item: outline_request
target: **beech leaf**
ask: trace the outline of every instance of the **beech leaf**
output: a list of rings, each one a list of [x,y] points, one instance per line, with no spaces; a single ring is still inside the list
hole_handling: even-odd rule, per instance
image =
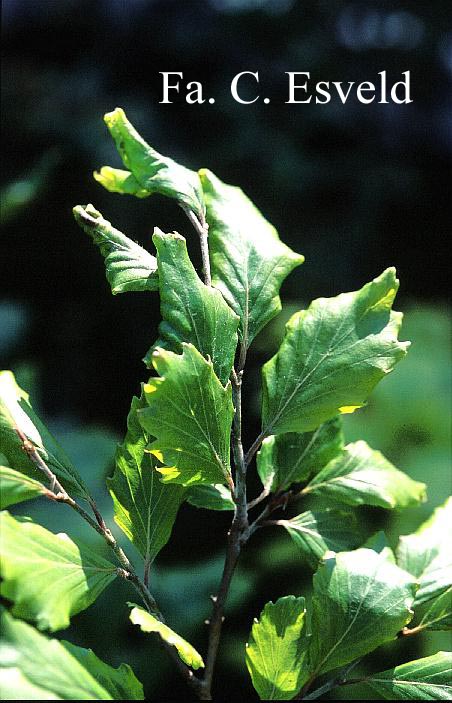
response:
[[[438,507],[431,516],[414,534],[401,537],[397,550],[397,561],[399,566],[415,576],[420,584],[415,601],[415,605],[421,604],[439,595],[445,590],[452,586],[452,497],[449,497],[443,505]]]
[[[318,512],[307,511],[289,520],[280,519],[276,523],[285,528],[295,543],[302,552],[313,569],[317,568],[319,562],[327,552],[340,552],[354,549],[363,544],[369,532],[359,525],[355,514],[334,509],[326,509]]]
[[[89,607],[118,574],[116,566],[86,547],[77,544],[65,534],[54,534],[27,519],[16,519],[4,510],[0,515],[0,533],[2,556],[0,573],[3,580],[0,587],[0,594],[14,603],[12,612],[19,617],[36,621],[38,628],[54,631],[67,627],[70,623],[70,617]]]
[[[197,275],[188,255],[185,239],[176,233],[166,234],[156,229],[153,239],[157,252],[160,286],[160,293],[162,321],[159,326],[160,338],[146,355],[145,362],[149,364],[152,359],[152,353],[157,347],[166,348],[177,353],[182,352],[182,342],[192,343],[205,358],[209,357],[212,361],[215,372],[223,385],[227,383],[234,361],[237,344],[237,330],[239,319],[227,304],[219,291],[204,284]]]
[[[185,497],[188,503],[198,508],[202,508],[220,511],[229,511],[235,509],[235,504],[229,488],[221,484],[200,484],[194,485],[187,489]]]
[[[104,116],[105,123],[112,136],[125,167],[133,176],[135,180],[127,183],[126,189],[118,192],[129,192],[140,197],[157,193],[176,199],[182,207],[192,211],[201,223],[204,218],[204,208],[203,195],[198,174],[178,164],[171,159],[160,154],[144,141],[127,118],[123,109],[118,107]],[[99,175],[95,173],[95,179],[112,191],[112,180],[116,188],[120,177],[109,167],[103,167]]]
[[[288,433],[269,437],[265,439],[257,456],[257,467],[259,475],[264,486],[269,492],[274,492],[288,488],[291,484],[307,481],[313,473],[317,473],[332,459],[338,454],[343,447],[343,437],[341,425],[339,418],[335,418],[317,427],[316,431],[303,433]]]
[[[0,466],[0,509],[2,510],[12,505],[44,495],[47,491],[44,485],[20,472],[14,470],[8,467]]]
[[[230,434],[233,415],[232,392],[230,382],[225,389],[215,374],[212,362],[205,359],[193,345],[182,343],[182,355],[161,349],[154,351],[152,359],[154,367],[161,377],[152,379],[143,387],[147,406],[137,413],[143,429],[156,438],[149,446],[150,451],[165,466],[158,469],[165,483],[173,482],[188,485],[196,483],[227,483],[232,486],[230,467]]]
[[[372,651],[382,644],[394,639],[399,631],[410,622],[413,614],[412,607],[417,586],[415,579],[389,561],[385,554],[378,554],[372,550],[363,548],[350,552],[343,552],[325,559],[314,576],[311,627],[312,635],[309,651],[309,667],[311,674],[316,676],[345,665]]]
[[[314,476],[302,493],[327,497],[351,505],[358,505],[365,504],[389,509],[398,508],[403,508],[416,505],[425,500],[425,484],[413,480],[408,476],[394,467],[379,451],[372,450],[363,440],[347,445],[338,456],[328,463],[319,473]]]
[[[16,427],[32,443],[49,468],[56,476],[64,487],[71,495],[89,499],[89,492],[82,479],[63,450],[40,420],[31,407],[28,394],[19,387],[12,372],[8,371],[0,371],[0,452],[6,459],[11,468],[24,474],[35,480],[45,480],[45,476],[35,465],[23,449],[22,442],[17,434]]]
[[[146,406],[145,400],[134,397],[131,406],[127,421],[128,430],[123,443],[119,445],[116,454],[116,464],[114,476],[106,481],[114,502],[115,521],[139,551],[148,567],[168,540],[181,503],[184,497],[184,488],[178,485],[164,485],[160,480],[160,475],[156,469],[157,460],[146,449],[150,439],[139,423],[137,413],[139,409]]]
[[[288,596],[278,599],[276,603],[271,602],[267,603],[258,620],[254,622],[246,648],[246,663],[252,679],[253,685],[262,700],[291,700],[300,689],[306,678],[304,663],[307,648],[305,599],[301,597]]]
[[[26,623],[16,620],[4,609],[0,607],[0,617],[3,645],[0,649],[0,686],[3,698],[7,700],[144,700],[143,688],[130,667],[124,663],[116,669],[100,660],[93,652],[63,641],[48,638]]]
[[[240,318],[239,334],[244,347],[248,348],[256,335],[281,309],[279,290],[284,280],[293,269],[303,263],[304,257],[294,252],[281,241],[276,230],[262,215],[240,188],[224,184],[210,171],[203,169],[199,171],[206,205],[206,217],[209,227],[209,247],[213,285],[220,290],[228,304]]]
[[[139,198],[148,197],[151,193],[147,190],[141,187],[139,183],[130,171],[104,166],[97,172],[93,173],[94,179],[101,184],[104,188],[110,192],[133,195]]]
[[[181,660],[190,667],[196,670],[205,666],[202,658],[192,645],[190,644],[165,624],[160,621],[150,613],[135,605],[130,612],[130,619],[133,624],[138,625],[143,632],[148,633],[154,632],[158,633],[163,640],[169,644],[175,647]]]
[[[106,275],[107,279],[110,284],[113,295],[124,292],[135,291],[158,291],[159,283],[156,258],[146,250],[114,227],[89,203],[86,207],[79,205],[72,210],[76,221],[91,238],[98,247],[105,261]]]
[[[267,435],[289,432],[303,432],[315,430],[320,424],[341,413],[349,413],[362,406],[375,385],[405,356],[409,343],[396,341],[403,314],[390,311],[399,285],[394,268],[389,268],[380,276],[360,290],[335,297],[315,300],[308,309],[294,314],[287,324],[285,336],[278,353],[263,366],[263,392],[262,415],[263,432]]]
[[[403,664],[382,672],[368,676],[359,686],[362,691],[362,686],[369,691],[373,700],[376,693],[381,699],[394,700],[452,700],[452,652],[438,652],[437,654]],[[353,690],[353,685],[349,688]]]

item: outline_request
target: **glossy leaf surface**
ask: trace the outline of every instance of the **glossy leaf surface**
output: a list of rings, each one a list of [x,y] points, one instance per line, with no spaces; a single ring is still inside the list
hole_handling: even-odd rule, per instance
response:
[[[181,660],[186,664],[195,670],[205,666],[202,658],[196,650],[184,639],[165,624],[161,622],[150,613],[137,606],[131,609],[130,618],[133,624],[138,625],[143,632],[148,633],[154,632],[159,634],[162,639],[176,649]]]
[[[161,476],[156,469],[156,460],[146,449],[150,439],[138,421],[137,411],[146,406],[145,400],[134,397],[131,406],[127,422],[128,429],[123,443],[119,445],[116,454],[116,467],[113,477],[107,481],[114,503],[115,521],[127,536],[135,545],[145,561],[146,566],[150,565],[170,537],[172,528],[179,508],[184,496],[184,488],[178,485],[164,485],[160,480]]]
[[[365,504],[390,509],[407,507],[416,505],[425,500],[425,484],[413,480],[408,476],[394,467],[379,451],[372,450],[363,440],[347,445],[341,453],[324,467],[310,482],[303,492],[333,499],[351,505]]]
[[[147,432],[156,438],[150,445],[150,450],[166,467],[159,470],[165,483],[172,482],[188,485],[195,483],[231,483],[229,448],[231,424],[233,416],[232,393],[230,383],[225,389],[214,372],[212,362],[208,361],[190,344],[183,344],[183,355],[161,349],[155,351],[152,358],[153,364],[161,378],[151,378],[144,388],[147,407],[138,411],[140,423]]]
[[[143,688],[128,665],[122,664],[117,670],[101,661],[93,652],[71,644],[48,638],[26,623],[16,620],[3,609],[0,609],[0,616],[3,645],[0,649],[0,686],[3,698],[11,700],[115,700],[144,700]]]
[[[199,172],[206,204],[206,218],[209,225],[209,246],[213,284],[220,290],[228,304],[240,318],[239,334],[247,349],[256,335],[281,309],[279,294],[281,285],[290,272],[304,261],[304,257],[294,252],[281,241],[276,230],[262,215],[240,188],[224,184],[208,170],[203,169]]]
[[[70,617],[89,607],[109,584],[115,579],[117,572],[116,566],[87,548],[76,544],[65,534],[55,535],[39,525],[25,519],[16,519],[4,510],[0,515],[0,535],[2,556],[1,569],[2,583],[0,589],[1,595],[14,603],[12,612],[19,617],[35,621],[39,629],[48,629],[53,631],[67,627],[70,622]]]
[[[452,654],[448,652],[439,652],[434,655],[406,663],[380,673],[369,676],[365,681],[365,686],[373,695],[377,694],[380,698],[390,700],[452,700]]]
[[[154,291],[159,289],[159,281],[157,267],[157,259],[146,250],[114,227],[90,204],[86,206],[76,206],[73,210],[74,216],[77,222],[98,247],[105,261],[106,275],[113,294],[132,291]]]
[[[166,348],[177,353],[182,352],[182,342],[192,343],[205,358],[209,357],[212,361],[215,372],[224,386],[227,382],[233,365],[237,342],[237,330],[239,319],[227,304],[219,291],[206,285],[201,281],[189,259],[185,239],[176,233],[166,234],[157,230],[154,234],[153,239],[157,252],[160,286],[160,293],[162,321],[159,326],[160,337],[148,354],[145,361],[151,364],[152,352],[158,347]]]
[[[415,598],[415,605],[421,604],[439,595],[452,585],[452,498],[449,498],[444,504],[436,509],[431,517],[412,535],[401,537],[397,551],[397,559],[399,566],[415,576],[419,580],[420,586]]]
[[[411,576],[387,560],[386,556],[369,549],[359,549],[352,552],[344,552],[326,559],[314,576],[311,625],[312,635],[309,653],[309,670],[318,675],[349,663],[375,649],[383,643],[393,640],[399,631],[410,622],[413,613],[411,609],[417,585]]]
[[[89,493],[82,479],[63,450],[40,420],[31,407],[28,394],[18,386],[11,371],[0,371],[0,453],[5,456],[10,467],[36,480],[47,481],[44,474],[38,469],[25,452],[16,430],[17,427],[34,446],[49,468],[72,495],[88,498]]]
[[[330,421],[321,425],[314,432],[300,433],[290,433],[269,437],[265,439],[257,456],[257,469],[263,485],[271,492],[288,488],[291,484],[307,481],[311,475],[317,473],[343,449],[343,436],[340,421],[337,417]]]
[[[303,684],[306,673],[304,662],[307,645],[305,614],[305,599],[286,596],[273,603],[267,603],[258,620],[254,622],[246,649],[246,662],[254,687],[262,700],[291,700]]]
[[[288,520],[278,520],[277,524],[285,528],[297,546],[302,552],[314,570],[327,551],[340,552],[354,549],[364,543],[368,534],[364,526],[360,526],[354,513],[331,509],[316,512],[308,511]]]
[[[335,297],[315,300],[308,309],[294,314],[286,326],[286,333],[278,353],[263,366],[263,387],[262,424],[266,435],[290,432],[314,431],[320,424],[341,413],[352,412],[363,405],[375,385],[405,356],[409,343],[396,341],[402,318],[401,313],[392,312],[391,307],[399,285],[394,268],[389,268],[380,276],[360,290]]]

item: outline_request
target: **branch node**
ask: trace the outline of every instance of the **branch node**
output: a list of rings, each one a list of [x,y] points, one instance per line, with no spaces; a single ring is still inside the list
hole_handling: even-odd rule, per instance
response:
[[[130,576],[130,573],[124,569],[120,567],[119,566],[116,570],[117,575],[122,578],[126,580],[128,580]]]

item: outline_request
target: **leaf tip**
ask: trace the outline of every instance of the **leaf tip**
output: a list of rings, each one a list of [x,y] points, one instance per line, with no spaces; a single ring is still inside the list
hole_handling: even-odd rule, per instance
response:
[[[116,121],[116,120],[120,119],[124,120],[126,118],[124,110],[120,107],[116,107],[111,111],[104,114],[104,121],[108,127]]]

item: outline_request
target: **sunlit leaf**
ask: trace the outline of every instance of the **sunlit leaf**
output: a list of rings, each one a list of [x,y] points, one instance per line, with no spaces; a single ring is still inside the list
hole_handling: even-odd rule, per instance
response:
[[[263,484],[271,493],[287,488],[293,483],[303,482],[308,480],[312,474],[319,472],[325,465],[338,454],[343,447],[343,436],[339,417],[321,425],[314,432],[298,433],[288,433],[269,437],[265,439],[257,456],[257,469]]]
[[[375,385],[405,356],[409,343],[396,341],[403,315],[390,310],[399,285],[394,268],[389,268],[380,276],[359,291],[342,294],[333,298],[321,298],[313,302],[308,309],[294,314],[286,326],[286,333],[278,353],[263,366],[263,429],[266,435],[315,430],[320,424],[342,412],[349,412],[362,406]]]
[[[44,485],[20,472],[14,470],[8,467],[0,466],[0,509],[2,510],[12,505],[41,496],[46,493],[46,489]]]
[[[308,511],[288,520],[282,519],[278,520],[277,524],[285,528],[311,565],[315,569],[326,552],[340,552],[350,550],[362,545],[368,535],[368,530],[363,526],[359,525],[357,518],[354,513],[331,509],[316,512]]]
[[[205,285],[198,276],[189,258],[184,238],[176,233],[166,234],[156,229],[153,239],[157,252],[160,286],[160,293],[162,321],[159,326],[160,338],[151,349],[145,359],[146,363],[151,363],[153,350],[158,347],[166,348],[178,353],[182,352],[182,342],[192,343],[204,357],[210,357],[216,374],[224,386],[227,382],[233,365],[237,342],[237,330],[239,319],[227,304],[219,291]]]
[[[192,645],[190,644],[170,628],[148,612],[137,606],[131,609],[130,618],[132,623],[138,625],[143,632],[147,633],[154,632],[158,633],[163,640],[176,648],[180,658],[183,662],[195,670],[205,666],[202,658]]]
[[[452,630],[452,585],[442,593],[427,602],[419,624],[419,629],[438,630]]]
[[[309,652],[309,668],[312,674],[318,675],[349,663],[373,650],[383,643],[393,640],[397,634],[411,620],[413,613],[411,609],[417,585],[413,577],[387,560],[385,556],[368,549],[359,549],[355,551],[339,553],[334,557],[327,558],[314,576],[311,627],[312,635]]]
[[[206,485],[201,484],[192,486],[188,488],[185,497],[188,503],[198,508],[202,508],[220,511],[231,510],[235,510],[235,504],[232,497],[230,489],[221,484]]]
[[[2,641],[0,649],[0,689],[5,700],[115,700],[144,700],[143,688],[128,665],[122,664],[117,670],[101,661],[93,652],[71,644],[47,637],[25,623],[14,619],[2,608],[0,614]]]
[[[154,367],[161,377],[151,378],[144,388],[147,407],[137,413],[143,429],[156,438],[150,445],[150,450],[166,467],[158,469],[164,482],[173,482],[187,485],[195,483],[231,483],[229,442],[233,413],[231,384],[224,388],[214,372],[212,362],[207,360],[190,344],[183,344],[182,356],[162,349],[155,351],[152,359]]]
[[[303,492],[307,494],[313,494],[330,498],[351,505],[367,504],[389,509],[406,507],[416,505],[425,500],[425,484],[414,481],[408,476],[394,467],[379,451],[372,450],[363,440],[346,446],[340,454],[326,465],[319,473],[315,475]]]
[[[448,652],[438,652],[437,654],[403,664],[382,672],[368,676],[364,681],[364,687],[373,694],[372,699],[377,696],[383,699],[392,700],[452,700],[452,654]],[[360,689],[361,692],[363,683],[359,683]],[[353,690],[353,685],[349,688]]]
[[[106,190],[117,193],[133,195],[139,198],[148,197],[151,193],[145,189],[143,189],[130,171],[105,166],[100,169],[100,172],[94,172],[93,176]]]
[[[246,662],[254,687],[262,700],[291,700],[299,690],[307,677],[304,662],[307,646],[307,641],[305,621],[305,599],[286,596],[273,603],[267,603],[258,620],[254,622],[246,648]]]
[[[171,159],[161,155],[145,142],[128,120],[122,108],[117,108],[111,112],[104,115],[104,119],[124,164],[139,185],[139,189],[129,182],[126,187],[137,191],[132,194],[145,198],[144,191],[149,195],[157,193],[176,199],[182,206],[192,211],[201,223],[204,216],[204,207],[202,190],[197,173],[190,170],[178,164]],[[118,184],[119,177],[108,167],[107,173],[104,167],[96,178],[110,191],[113,177]]]
[[[401,537],[397,551],[397,559],[399,566],[415,576],[421,585],[416,595],[415,605],[423,603],[440,594],[452,585],[452,498],[448,498],[444,504],[436,509],[431,517],[414,534]]]
[[[116,229],[90,204],[86,206],[77,205],[73,210],[74,216],[77,222],[99,248],[101,253],[105,260],[106,276],[113,294],[131,291],[158,291],[159,283],[156,258],[145,249]]]
[[[24,451],[16,429],[20,430],[23,434],[34,446],[49,468],[72,495],[88,498],[89,492],[80,476],[63,450],[34,412],[30,404],[28,394],[19,387],[11,371],[0,371],[0,452],[6,459],[10,467],[36,480],[46,480],[44,474],[39,470]]]
[[[70,622],[70,617],[90,606],[116,576],[117,572],[116,566],[82,545],[78,545],[65,534],[55,535],[39,525],[25,519],[16,519],[4,510],[0,515],[0,538],[2,557],[0,573],[3,579],[0,589],[1,595],[14,603],[12,612],[19,617],[36,621],[38,629],[49,629],[53,631],[67,627]]]
[[[230,186],[223,183],[208,170],[203,169],[199,172],[206,204],[206,218],[209,225],[209,246],[213,283],[222,293],[227,302],[240,318],[239,333],[247,349],[255,336],[281,309],[279,290],[285,278],[295,267],[303,263],[304,257],[294,252],[279,240],[277,231],[261,214],[240,188]]]
[[[128,429],[123,443],[118,447],[116,455],[116,467],[113,477],[107,481],[114,502],[115,520],[126,535],[135,545],[145,561],[146,566],[150,565],[169,538],[179,508],[184,496],[184,488],[178,485],[164,485],[160,480],[160,476],[155,467],[157,462],[151,454],[145,451],[150,439],[138,422],[137,411],[146,406],[145,400],[134,397],[131,406],[127,421]]]

